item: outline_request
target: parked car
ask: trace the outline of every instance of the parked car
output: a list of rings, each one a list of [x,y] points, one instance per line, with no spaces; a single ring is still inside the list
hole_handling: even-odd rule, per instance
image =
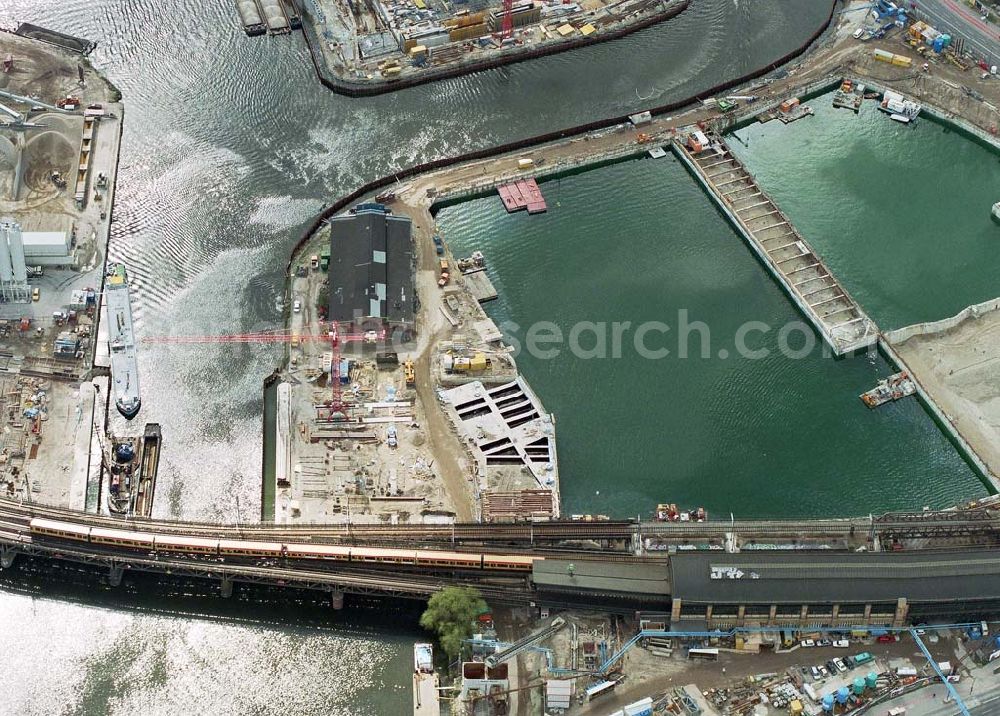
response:
[[[819,680],[821,676],[819,669],[815,666],[811,666],[811,674],[814,680]]]
[[[811,639],[807,639],[800,642],[800,646],[803,647],[814,647],[815,645],[815,641]]]
[[[848,648],[850,644],[849,645],[849,640],[845,639],[838,639],[834,640],[832,646],[836,648]]]
[[[832,646],[832,640],[825,638],[817,641],[817,646],[822,647],[828,647]]]
[[[295,300],[293,303],[293,311],[298,314],[301,310],[301,305],[302,305],[300,300]]]
[[[878,643],[892,643],[896,641],[896,637],[891,634],[884,634],[875,638]]]
[[[826,661],[826,667],[831,674],[837,674],[839,671],[833,659]]]
[[[830,674],[825,665],[821,665],[818,667],[821,677],[822,678],[828,678]]]
[[[855,659],[851,656],[846,656],[842,659],[849,670],[855,666]]]
[[[847,672],[848,668],[842,659],[838,658],[832,660],[837,671],[837,672],[842,673]]]

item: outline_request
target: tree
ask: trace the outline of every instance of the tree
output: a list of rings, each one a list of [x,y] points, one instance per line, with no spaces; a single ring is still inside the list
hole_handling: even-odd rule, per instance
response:
[[[436,633],[440,644],[451,660],[459,656],[463,641],[472,635],[475,621],[479,615],[489,610],[477,589],[469,587],[447,587],[432,595],[420,620],[420,625],[425,629]]]

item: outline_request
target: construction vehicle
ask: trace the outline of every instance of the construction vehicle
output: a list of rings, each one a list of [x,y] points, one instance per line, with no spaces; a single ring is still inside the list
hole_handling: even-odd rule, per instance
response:
[[[12,54],[7,54],[3,62],[3,72],[8,73],[12,72],[14,68],[14,59]]]
[[[415,373],[413,361],[409,359],[404,362],[404,369],[405,383],[407,387],[413,387],[415,384]]]

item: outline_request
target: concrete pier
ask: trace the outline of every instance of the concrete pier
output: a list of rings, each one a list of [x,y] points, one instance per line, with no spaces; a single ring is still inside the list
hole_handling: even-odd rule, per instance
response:
[[[722,138],[713,134],[709,143],[698,151],[694,151],[679,139],[672,143],[675,152],[770,271],[832,349],[836,355],[846,355],[873,345],[879,339],[877,327],[833,276],[820,258],[771,199],[760,188],[751,174],[731,152]]]

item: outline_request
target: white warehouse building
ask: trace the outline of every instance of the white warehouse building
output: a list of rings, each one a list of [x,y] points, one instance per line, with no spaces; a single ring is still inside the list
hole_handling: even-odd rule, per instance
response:
[[[70,238],[67,232],[48,232],[22,232],[22,238],[25,260],[30,265],[37,265],[50,266],[71,264],[73,260],[70,244]]]

